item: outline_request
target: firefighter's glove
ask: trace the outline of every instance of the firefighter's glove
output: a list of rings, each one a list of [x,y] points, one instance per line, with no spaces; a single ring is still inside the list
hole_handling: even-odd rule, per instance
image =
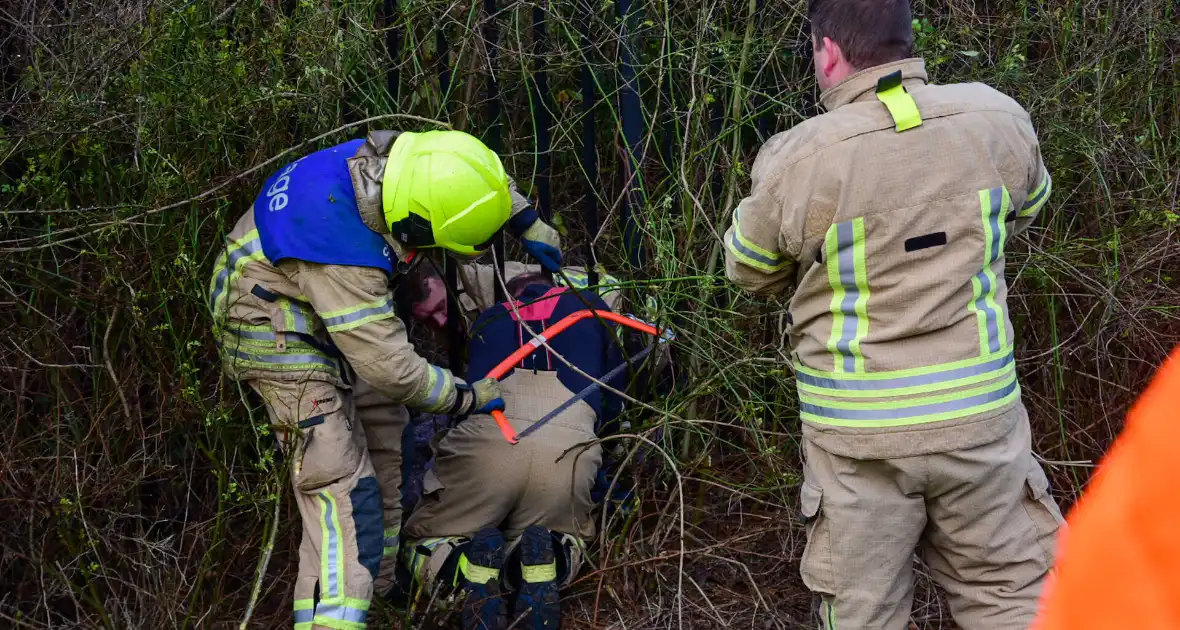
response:
[[[494,411],[503,411],[505,406],[499,381],[493,378],[485,378],[469,385],[461,382],[456,383],[457,395],[455,406],[450,413],[461,418],[464,418],[474,413],[479,414],[489,414]]]
[[[537,260],[540,265],[547,273],[558,273],[561,267],[562,259],[560,237],[556,229],[537,218],[521,235],[520,239],[523,246],[530,255]]]

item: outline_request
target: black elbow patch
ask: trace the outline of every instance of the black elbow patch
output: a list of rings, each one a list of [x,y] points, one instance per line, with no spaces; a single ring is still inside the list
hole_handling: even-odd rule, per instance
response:
[[[918,251],[924,249],[946,245],[947,243],[947,236],[945,231],[923,235],[907,239],[904,244],[906,253]]]

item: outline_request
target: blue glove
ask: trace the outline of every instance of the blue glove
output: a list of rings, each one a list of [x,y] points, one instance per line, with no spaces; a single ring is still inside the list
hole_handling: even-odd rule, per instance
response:
[[[526,250],[541,266],[547,273],[559,273],[562,261],[562,254],[560,248],[560,237],[556,230],[544,222],[538,219],[533,222],[520,236],[522,244]]]

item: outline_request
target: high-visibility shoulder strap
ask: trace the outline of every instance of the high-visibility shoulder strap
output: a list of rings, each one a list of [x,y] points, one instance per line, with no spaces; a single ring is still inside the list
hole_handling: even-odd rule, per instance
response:
[[[920,126],[922,122],[920,113],[913,98],[905,89],[902,84],[902,75],[900,69],[879,79],[876,90],[877,99],[887,107],[895,123],[896,132],[902,132]]]

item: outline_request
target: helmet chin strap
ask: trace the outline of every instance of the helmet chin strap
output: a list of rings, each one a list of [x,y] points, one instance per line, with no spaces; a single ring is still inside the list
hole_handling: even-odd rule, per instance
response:
[[[424,257],[419,249],[411,249],[390,234],[382,234],[383,238],[390,247],[393,253],[398,260],[395,271],[398,274],[403,276],[409,273],[415,267],[419,264]]]

